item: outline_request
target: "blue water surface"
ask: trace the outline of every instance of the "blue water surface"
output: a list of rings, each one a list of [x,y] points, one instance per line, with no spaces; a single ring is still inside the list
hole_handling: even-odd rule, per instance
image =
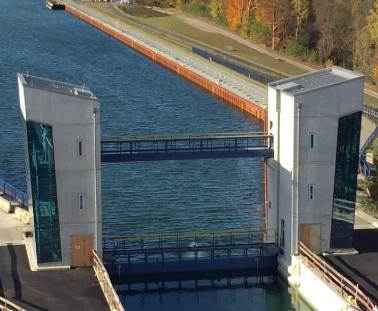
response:
[[[46,8],[44,0],[0,0],[0,147],[0,176],[22,190],[26,190],[21,114],[18,107],[17,72],[88,86],[101,101],[101,134],[106,137],[135,134],[157,134],[262,131],[262,125],[254,118],[234,108],[174,73],[150,60],[65,11],[51,11]],[[264,170],[260,159],[227,159],[184,161],[173,161],[107,164],[102,164],[102,187],[103,235],[239,229],[259,229],[264,227],[264,211],[258,207],[264,201],[263,186]],[[254,289],[224,289],[216,291],[217,301],[213,300],[214,291],[200,291],[198,300],[192,292],[183,292],[178,299],[176,292],[159,295],[145,293],[143,303],[138,295],[125,298],[128,310],[297,310],[292,304],[287,284],[271,284],[269,288],[261,287]],[[269,307],[272,303],[278,307]]]

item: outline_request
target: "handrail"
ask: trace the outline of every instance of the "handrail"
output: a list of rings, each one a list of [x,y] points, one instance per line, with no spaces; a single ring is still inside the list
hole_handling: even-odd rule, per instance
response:
[[[2,297],[0,297],[0,311],[26,311],[26,310],[22,308],[8,300]]]
[[[216,132],[212,133],[201,133],[179,134],[148,134],[142,135],[144,134],[138,135],[113,136],[111,137],[101,137],[101,140],[107,141],[108,140],[119,140],[125,139],[123,140],[138,139],[143,138],[147,139],[164,138],[174,138],[195,137],[199,137],[228,136],[232,135],[237,136],[262,135],[266,135],[266,133],[264,132],[235,132],[221,133]]]
[[[24,208],[28,208],[28,195],[25,193],[4,180],[0,178],[0,191],[11,198],[11,200],[20,203]]]
[[[299,250],[301,255],[307,258],[306,262],[311,266],[320,271],[327,280],[330,281],[340,289],[342,295],[350,295],[354,297],[354,300],[362,305],[369,311],[376,311],[375,307],[373,303],[367,295],[360,289],[358,284],[356,285],[349,280],[338,272],[317,255],[312,252],[301,242],[299,242]]]
[[[113,286],[111,282],[108,274],[101,260],[98,256],[96,251],[93,249],[93,266],[95,273],[109,306],[112,311],[125,311],[125,310],[120,300],[118,295]]]
[[[249,138],[264,139],[273,138],[273,135],[269,134],[233,134],[225,133],[224,136],[220,135],[215,136],[208,134],[204,136],[199,136],[195,134],[179,135],[172,135],[168,136],[160,135],[152,135],[148,137],[146,136],[132,136],[128,138],[116,138],[118,139],[110,138],[102,138],[101,141],[102,143],[119,142],[140,142],[147,141],[145,142],[166,141],[175,141],[198,140],[208,140],[210,139],[215,140],[230,139],[245,138]]]
[[[115,240],[128,240],[151,239],[157,239],[162,238],[173,239],[178,237],[182,238],[189,237],[202,237],[217,236],[221,236],[233,234],[246,234],[250,233],[252,234],[265,233],[265,234],[269,231],[275,231],[275,229],[238,229],[236,230],[210,231],[192,232],[165,233],[157,234],[133,234],[118,236],[103,236],[103,238],[107,238]]]
[[[210,251],[212,254],[215,251],[227,251],[234,250],[237,254],[248,249],[258,249],[263,245],[277,244],[281,237],[276,236],[276,231],[272,229],[266,230],[259,230],[254,229],[250,230],[239,230],[217,231],[178,233],[130,235],[126,236],[103,236],[103,255],[105,260],[112,256],[116,256],[159,253],[159,254],[168,253],[172,254],[177,253],[193,252]],[[271,243],[266,243],[268,239]],[[139,260],[139,257],[133,258]],[[268,235],[269,231],[273,231]]]
[[[367,162],[365,157],[364,154],[368,148],[374,140],[378,133],[378,125],[375,129],[370,135],[360,150],[360,156],[359,167],[362,172],[364,176],[367,180],[370,180],[370,166]],[[375,122],[377,125],[378,124],[378,113],[378,108],[373,107],[363,103],[362,107],[362,111],[363,115],[364,115]]]

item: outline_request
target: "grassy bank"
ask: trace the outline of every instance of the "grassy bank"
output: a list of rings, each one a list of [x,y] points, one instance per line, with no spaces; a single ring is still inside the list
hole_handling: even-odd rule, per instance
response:
[[[110,10],[101,3],[89,3],[84,5],[93,10],[104,15],[127,25],[166,44],[200,59],[204,59],[191,53],[191,45],[148,28],[121,17],[123,15],[143,22],[151,26],[156,27],[187,38],[214,48],[224,51],[226,46],[233,46],[232,51],[227,50],[227,53],[236,57],[246,60],[277,72],[291,76],[302,74],[307,72],[305,70],[275,58],[266,55],[244,45],[232,39],[220,34],[206,32],[187,24],[178,16],[157,12],[151,9],[133,5],[124,5],[108,4],[113,6],[117,9],[118,14]],[[231,70],[212,62],[211,64],[237,76],[249,82],[262,86],[264,86]],[[364,102],[374,107],[378,107],[378,98],[364,94]],[[367,89],[375,90],[373,86],[366,85]]]

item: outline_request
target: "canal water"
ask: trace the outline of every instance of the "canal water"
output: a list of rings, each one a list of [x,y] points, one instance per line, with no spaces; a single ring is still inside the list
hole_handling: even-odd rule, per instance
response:
[[[135,134],[157,134],[262,131],[262,126],[257,120],[222,101],[108,36],[68,13],[47,10],[44,0],[0,0],[0,144],[0,177],[26,191],[21,115],[19,111],[16,76],[17,72],[88,86],[101,101],[101,134],[105,137]],[[263,194],[263,167],[259,159],[219,159],[211,160],[120,163],[102,164],[103,235],[242,229],[260,229],[264,227]],[[121,296],[128,310],[225,310],[307,310],[300,298],[289,295],[290,288],[283,282],[274,283],[268,280],[263,284],[253,284],[257,281],[252,279],[247,287],[213,289],[127,296]]]

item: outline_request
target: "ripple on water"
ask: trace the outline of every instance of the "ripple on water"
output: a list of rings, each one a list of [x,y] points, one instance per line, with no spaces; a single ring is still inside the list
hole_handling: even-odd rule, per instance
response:
[[[262,131],[261,125],[247,115],[238,111],[173,73],[146,58],[66,12],[52,12],[45,9],[41,1],[31,0],[35,5],[25,6],[21,0],[10,2],[0,0],[5,9],[0,10],[3,43],[0,55],[0,77],[2,81],[0,88],[0,121],[2,125],[0,140],[5,148],[0,148],[0,176],[25,190],[24,155],[22,143],[22,126],[18,103],[16,73],[21,72],[57,80],[88,86],[101,101],[101,136],[115,136],[135,134],[151,134]],[[149,162],[143,163],[103,163],[102,168],[102,186],[103,228],[104,234],[216,230],[247,228],[262,228],[264,215],[262,211],[255,211],[254,205],[263,203],[263,169],[258,159],[221,159],[215,160]],[[12,14],[5,13],[7,8]]]

